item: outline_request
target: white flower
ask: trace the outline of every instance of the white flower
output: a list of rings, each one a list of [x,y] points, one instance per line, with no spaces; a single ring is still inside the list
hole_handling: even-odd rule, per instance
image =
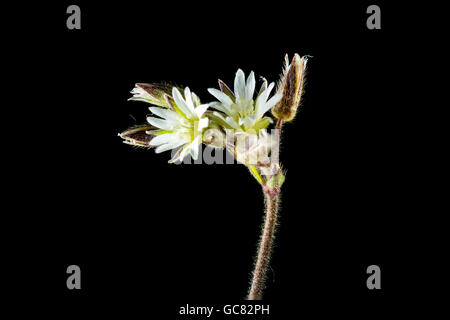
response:
[[[157,153],[181,147],[175,155],[169,162],[181,161],[189,152],[194,160],[198,158],[199,146],[202,142],[202,135],[203,131],[208,125],[208,118],[203,116],[209,105],[207,104],[201,104],[197,96],[186,87],[184,91],[184,98],[175,86],[172,90],[172,97],[168,97],[168,101],[170,105],[170,109],[166,108],[152,107],[149,108],[153,114],[162,118],[152,117],[148,117],[147,121],[158,129],[151,132],[157,136],[150,141],[149,145],[157,147],[155,151]]]
[[[266,165],[270,162],[269,155],[272,145],[272,136],[267,133],[266,129],[261,129],[258,134],[250,134],[243,132],[237,132],[235,145],[228,146],[228,150],[234,155],[237,161],[247,165]]]
[[[246,81],[243,70],[239,69],[236,74],[234,82],[234,92],[231,91],[223,82],[219,80],[220,90],[211,88],[207,90],[220,101],[210,106],[221,112],[214,111],[209,116],[218,123],[226,128],[234,129],[236,131],[257,133],[261,129],[265,128],[273,121],[268,117],[263,117],[265,113],[271,109],[275,104],[279,102],[282,96],[281,94],[277,94],[268,100],[270,93],[274,86],[274,82],[267,86],[267,80],[265,80],[255,100],[253,100],[255,88],[255,77],[252,71]]]

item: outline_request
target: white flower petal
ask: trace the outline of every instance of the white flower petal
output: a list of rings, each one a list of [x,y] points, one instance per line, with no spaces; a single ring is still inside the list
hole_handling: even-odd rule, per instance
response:
[[[202,105],[201,105],[195,108],[195,112],[197,116],[199,119],[202,118],[203,115],[208,108],[209,106],[209,104],[204,104]]]
[[[240,69],[239,69],[236,74],[234,82],[234,92],[237,100],[238,97],[244,98],[245,96],[245,77],[244,72]]]
[[[177,140],[173,133],[165,133],[167,134],[163,134],[155,136],[150,142],[149,145],[152,146],[157,146],[172,142]]]
[[[248,77],[247,79],[246,86],[246,98],[244,99],[250,100],[254,99],[253,98],[255,88],[255,84],[256,84],[254,72],[252,71]]]
[[[158,128],[165,130],[171,130],[174,128],[175,124],[174,122],[169,120],[165,120],[153,117],[147,117],[147,121],[152,125]]]
[[[260,118],[277,103],[281,100],[283,94],[279,93],[275,95],[272,98],[264,104],[264,106],[259,108],[257,115],[258,118]]]
[[[208,126],[209,120],[208,118],[203,118],[199,120],[198,127],[198,131],[202,132],[202,130]]]
[[[194,115],[184,100],[181,94],[177,88],[175,87],[173,87],[172,91],[172,95],[178,108],[182,111],[187,118],[192,118]]]
[[[280,101],[282,97],[282,94],[280,93],[275,94],[270,100],[266,102],[266,107],[270,109],[272,107]]]
[[[216,98],[222,103],[228,106],[232,104],[233,104],[233,102],[230,97],[221,91],[213,88],[209,88],[208,91],[211,94]]]
[[[170,120],[179,121],[179,115],[175,112],[171,110],[166,108],[154,107],[149,107],[150,111],[154,114],[162,118]]]
[[[175,140],[167,144],[171,146],[171,149],[174,149],[189,142],[189,141],[186,140],[188,139],[179,139]]]
[[[186,103],[190,110],[192,114],[195,114],[194,109],[194,104],[192,98],[191,92],[189,88],[190,87],[186,87],[184,92],[185,94],[185,99]]]
[[[178,137],[174,135],[172,135],[168,142],[157,147],[155,150],[156,153],[160,153],[171,149],[175,149],[179,147],[188,143],[189,143],[189,140],[182,137]],[[155,136],[155,138],[150,141],[152,141],[156,138]],[[167,135],[169,134],[164,134]]]
[[[198,136],[192,143],[190,146],[190,152],[193,160],[197,160],[199,151],[200,138],[202,137]]]
[[[271,92],[274,87],[274,82],[273,82],[271,83],[270,83],[266,90],[261,94],[263,97],[263,102],[264,104],[267,100]]]
[[[230,109],[224,105],[218,102],[214,102],[210,104],[211,108],[217,109],[218,110],[228,115],[230,115],[232,114]]]
[[[225,120],[225,122],[229,124],[230,126],[235,128],[238,129],[239,127],[239,126],[235,121],[234,119],[230,117],[226,117]]]
[[[190,150],[190,146],[188,145],[184,147],[183,147],[182,151],[180,153],[178,160],[182,161],[187,154]]]
[[[172,149],[172,147],[168,144],[164,144],[159,146],[155,149],[155,153],[159,153]]]
[[[197,106],[201,104],[199,97],[193,92],[192,93],[192,97],[194,104],[194,106]]]
[[[263,109],[268,97],[274,86],[274,85],[273,81],[258,97],[255,104],[255,110],[257,115],[259,115],[258,117],[259,119],[261,115],[265,113],[263,111],[262,114],[260,110]]]

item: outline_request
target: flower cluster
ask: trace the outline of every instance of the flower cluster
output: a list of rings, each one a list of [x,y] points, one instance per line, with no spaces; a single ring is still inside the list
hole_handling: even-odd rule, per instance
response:
[[[271,118],[264,115],[281,100],[282,95],[278,93],[269,98],[275,83],[268,84],[267,80],[263,79],[263,83],[255,98],[255,90],[256,82],[254,72],[250,73],[246,80],[243,71],[239,69],[236,74],[234,82],[234,92],[223,81],[219,80],[220,90],[212,88],[207,90],[218,100],[201,105],[200,98],[187,87],[181,93],[179,88],[158,84],[137,84],[131,92],[133,96],[130,100],[142,101],[155,105],[149,108],[153,115],[146,118],[151,128],[146,125],[145,132],[152,139],[137,139],[131,140],[128,134],[122,133],[121,135],[125,142],[141,146],[156,147],[155,152],[158,153],[174,149],[178,149],[169,162],[182,161],[189,153],[193,159],[197,159],[201,143],[215,147],[227,148],[239,162],[248,163],[248,159],[254,157],[256,153],[267,156],[270,150],[270,136],[266,131],[267,126],[273,122]],[[227,146],[223,141],[219,144],[213,142],[210,135],[205,134],[210,129],[219,130],[223,132],[232,129],[237,138],[235,144]],[[133,133],[138,129],[134,128]]]
[[[199,97],[188,88],[182,88],[165,84],[148,84],[138,83],[131,92],[133,96],[129,100],[141,101],[151,104],[150,110],[152,115],[147,118],[147,124],[131,128],[119,134],[127,144],[144,147],[154,147],[156,153],[172,150],[172,157],[169,162],[181,161],[189,154],[195,161],[198,157],[200,146],[204,144],[211,147],[225,149],[232,154],[237,161],[246,165],[259,181],[264,180],[258,175],[277,172],[279,168],[270,167],[268,163],[270,154],[274,145],[273,139],[275,135],[267,133],[267,128],[274,120],[266,114],[272,110],[272,115],[280,121],[290,121],[295,115],[302,93],[304,73],[307,59],[296,54],[290,64],[286,58],[286,66],[275,93],[271,94],[275,86],[262,77],[262,86],[256,91],[256,81],[254,72],[250,72],[247,78],[241,68],[237,71],[234,80],[233,90],[219,79],[219,89],[209,87],[208,92],[217,100],[206,103],[201,103]],[[232,132],[233,140],[222,138],[227,136]]]
[[[167,101],[170,107],[169,108],[151,107],[149,108],[152,113],[161,118],[153,117],[147,117],[147,121],[158,129],[148,132],[156,136],[149,142],[149,146],[156,147],[155,152],[157,153],[181,147],[170,162],[182,160],[189,152],[194,160],[198,158],[199,146],[202,142],[202,136],[204,129],[208,127],[209,119],[204,116],[209,104],[201,104],[197,96],[186,87],[184,91],[184,98],[176,87],[172,88],[172,96],[167,96]]]
[[[268,100],[268,98],[274,86],[274,82],[267,86],[267,80],[265,80],[255,100],[253,99],[255,88],[255,77],[252,71],[245,81],[245,76],[243,71],[239,69],[236,74],[234,84],[234,92],[230,90],[228,86],[219,79],[220,90],[210,88],[208,90],[219,102],[212,103],[211,107],[217,110],[212,113],[211,117],[225,128],[233,129],[237,132],[259,132],[259,130],[266,128],[273,120],[269,117],[265,117],[264,114],[280,101],[282,94],[277,94]]]

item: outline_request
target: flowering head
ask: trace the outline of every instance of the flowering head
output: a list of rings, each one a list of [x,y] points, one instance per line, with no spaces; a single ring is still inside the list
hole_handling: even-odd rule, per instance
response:
[[[268,84],[265,79],[255,99],[254,100],[256,82],[254,73],[252,71],[246,79],[243,71],[239,69],[236,74],[234,82],[234,92],[223,82],[219,79],[219,84],[220,90],[211,88],[207,90],[218,100],[210,106],[218,111],[208,111],[208,117],[225,130],[233,130],[236,136],[236,140],[233,139],[232,143],[227,142],[226,148],[238,161],[247,165],[252,165],[267,160],[270,150],[270,136],[265,129],[272,122],[271,118],[263,115],[268,111],[281,99],[281,94],[277,94],[269,99],[269,96],[275,84],[273,83]]]
[[[255,90],[256,84],[254,72],[250,72],[247,78],[241,68],[236,72],[233,90],[219,79],[219,89],[207,89],[217,100],[208,104],[201,104],[199,98],[186,87],[184,90],[167,84],[150,84],[138,83],[131,92],[133,96],[128,100],[143,101],[153,105],[150,109],[153,115],[147,118],[148,124],[130,128],[120,134],[127,144],[144,147],[155,147],[155,153],[172,150],[175,154],[169,162],[182,161],[189,153],[193,159],[198,159],[199,150],[202,143],[210,147],[227,149],[237,161],[249,167],[255,176],[255,172],[270,177],[276,176],[278,157],[271,157],[278,154],[279,137],[279,133],[268,135],[267,128],[274,120],[265,114],[271,110],[273,115],[280,120],[290,121],[294,116],[302,94],[305,68],[307,59],[296,54],[291,63],[286,59],[286,66],[276,93],[270,96],[275,85],[264,80],[259,91]],[[267,179],[258,178],[258,181],[265,183]],[[281,127],[282,121],[278,121],[277,130]]]
[[[152,113],[159,117],[148,117],[147,121],[157,129],[147,132],[156,136],[149,142],[149,146],[156,147],[155,152],[158,153],[173,149],[180,148],[169,162],[181,161],[189,152],[194,160],[198,158],[199,146],[202,142],[202,134],[204,130],[208,125],[208,118],[203,116],[208,107],[208,104],[201,104],[199,98],[186,87],[184,91],[184,98],[177,87],[172,87],[172,96],[165,96],[169,108],[151,107],[149,108]]]
[[[239,69],[236,74],[234,82],[234,92],[224,83],[219,79],[220,90],[211,88],[207,90],[219,101],[210,105],[211,107],[219,111],[209,112],[208,116],[223,127],[227,129],[232,129],[238,132],[244,132],[253,131],[257,133],[262,129],[266,128],[272,121],[270,117],[265,117],[264,114],[272,108],[281,98],[281,94],[276,94],[270,99],[268,99],[271,92],[274,86],[272,82],[268,87],[266,79],[254,100],[255,85],[256,83],[254,74],[252,71],[246,80],[243,70]]]

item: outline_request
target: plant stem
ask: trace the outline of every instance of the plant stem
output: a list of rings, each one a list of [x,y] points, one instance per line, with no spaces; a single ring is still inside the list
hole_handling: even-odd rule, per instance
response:
[[[248,297],[248,300],[261,300],[264,288],[265,288],[265,283],[267,272],[271,257],[277,222],[279,203],[279,189],[273,189],[265,188],[264,191],[266,211],[264,226],[259,245],[257,260],[256,261],[251,286]]]
[[[279,129],[280,131],[281,134],[281,130],[283,121],[280,119],[278,119],[276,125],[276,129]]]
[[[276,164],[274,165],[272,167],[272,174],[273,174],[277,173],[273,170],[278,169],[277,165],[279,164],[279,157],[280,147],[281,133],[282,125],[283,121],[279,119],[276,124],[274,136],[275,136],[272,147],[272,156],[271,154],[272,164]]]
[[[276,185],[271,188],[267,185],[263,185],[263,189],[265,200],[265,220],[263,226],[262,234],[260,239],[257,257],[253,273],[251,285],[248,296],[248,300],[261,300],[265,286],[266,277],[271,258],[277,223],[280,197],[280,186]],[[276,124],[275,139],[274,144],[272,147],[272,175],[277,173],[273,170],[279,171],[279,150],[282,124],[282,120],[279,119]]]

